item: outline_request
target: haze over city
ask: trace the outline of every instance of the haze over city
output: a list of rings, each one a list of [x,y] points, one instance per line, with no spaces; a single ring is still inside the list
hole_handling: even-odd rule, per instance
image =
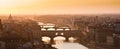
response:
[[[120,0],[0,0],[0,15],[4,15],[8,14],[7,15],[11,13],[11,14],[15,15],[13,14],[29,14],[38,15],[36,14],[40,15],[53,14],[120,14]]]
[[[0,49],[120,49],[120,0],[0,0]]]

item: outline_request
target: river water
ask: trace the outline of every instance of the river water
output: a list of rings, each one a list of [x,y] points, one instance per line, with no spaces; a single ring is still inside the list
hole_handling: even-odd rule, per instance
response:
[[[76,39],[72,38],[68,41],[70,42],[65,42],[65,38],[58,37],[54,39],[54,42],[55,44],[51,46],[58,48],[56,49],[90,49],[88,48],[83,45],[73,41],[76,41],[74,40]],[[50,39],[48,38],[44,38],[43,41],[47,43],[51,42],[50,41]]]
[[[64,43],[52,45],[58,49],[88,49],[88,48],[78,43],[74,43],[64,42]]]

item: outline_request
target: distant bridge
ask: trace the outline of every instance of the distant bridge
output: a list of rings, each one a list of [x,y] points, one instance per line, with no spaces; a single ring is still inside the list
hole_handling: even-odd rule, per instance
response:
[[[51,38],[51,43],[55,42],[54,41],[54,38],[60,36],[65,37],[67,39],[64,41],[69,41],[69,38],[72,37],[73,37],[77,40],[79,40],[83,37],[85,36],[80,32],[82,31],[76,30],[71,30],[67,31],[63,30],[64,31],[41,31],[41,36],[43,37],[47,37]]]
[[[58,36],[66,38],[65,39],[65,41],[69,41],[69,38],[72,37],[76,39],[77,40],[82,39],[80,38],[84,38],[84,35],[82,31],[78,30],[71,30],[71,28],[67,26],[65,27],[66,26],[62,27],[59,27],[54,24],[42,24],[42,26],[40,22],[39,24],[41,28],[41,37],[46,37],[50,38],[51,42],[54,42],[54,38],[56,37],[60,37]]]

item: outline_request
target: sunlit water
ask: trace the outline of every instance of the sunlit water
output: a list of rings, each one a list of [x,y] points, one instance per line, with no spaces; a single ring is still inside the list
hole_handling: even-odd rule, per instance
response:
[[[58,48],[56,49],[89,49],[81,44],[73,42],[76,40],[74,38],[70,38],[69,41],[70,42],[65,42],[65,39],[60,37],[56,37],[58,38],[55,38],[54,42],[55,44],[51,46]],[[45,38],[44,41],[45,42],[47,42],[48,43],[50,39],[49,38]]]
[[[63,43],[54,45],[52,46],[55,47],[58,49],[88,49],[88,48],[78,43]]]

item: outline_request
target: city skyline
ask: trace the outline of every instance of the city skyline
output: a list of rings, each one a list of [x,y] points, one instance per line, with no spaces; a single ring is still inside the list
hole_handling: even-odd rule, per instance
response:
[[[120,1],[118,0],[0,0],[0,15],[4,14],[6,15],[7,13],[7,15],[11,13],[12,14],[36,14],[34,15],[38,14],[42,15],[55,14],[120,14]]]

